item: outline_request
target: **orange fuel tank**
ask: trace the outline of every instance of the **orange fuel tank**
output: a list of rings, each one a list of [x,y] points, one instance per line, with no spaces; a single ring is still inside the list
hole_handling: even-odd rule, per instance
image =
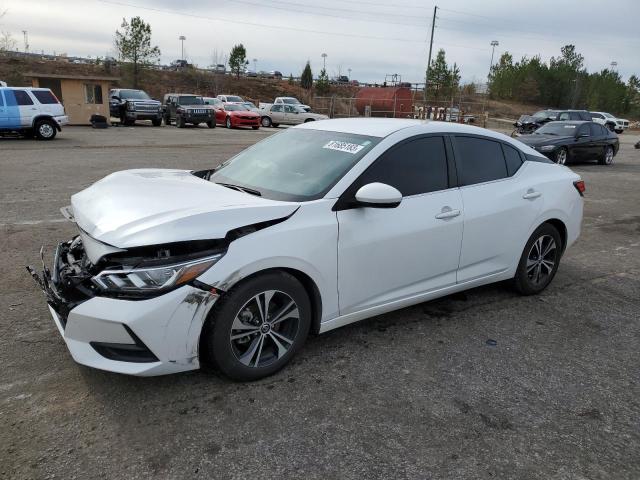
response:
[[[406,118],[412,114],[412,95],[410,89],[405,87],[366,87],[361,89],[357,92],[355,105],[359,114],[364,116],[370,108],[370,116],[375,117]]]

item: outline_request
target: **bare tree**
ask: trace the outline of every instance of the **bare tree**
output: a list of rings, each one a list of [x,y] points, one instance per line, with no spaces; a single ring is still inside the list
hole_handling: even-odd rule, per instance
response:
[[[12,36],[10,32],[1,31],[0,34],[0,52],[16,51],[17,47],[17,43]]]

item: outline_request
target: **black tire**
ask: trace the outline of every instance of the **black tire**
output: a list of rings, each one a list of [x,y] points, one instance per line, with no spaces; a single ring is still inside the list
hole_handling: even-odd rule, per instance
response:
[[[266,116],[261,118],[261,125],[266,128],[270,127],[272,126],[272,122],[270,118]]]
[[[169,115],[165,115],[164,118],[164,122],[166,126],[170,126],[171,124],[171,119]]]
[[[35,124],[34,133],[35,138],[39,140],[52,140],[56,137],[57,131],[56,126],[52,120],[44,119],[40,120]]]
[[[241,283],[222,296],[211,311],[202,333],[204,352],[207,362],[232,379],[243,381],[257,380],[273,374],[285,366],[303,345],[309,333],[312,315],[310,301],[304,288],[296,278],[286,272],[274,271],[253,277]],[[260,318],[260,311],[255,298],[268,291],[277,291],[271,298],[267,309],[273,319],[282,309],[286,313],[297,311],[298,318],[287,318],[267,328]],[[287,338],[292,341],[287,349],[281,349],[277,342],[284,348],[286,342],[277,338]],[[288,310],[282,306],[289,305],[293,301],[293,307]]]
[[[308,118],[303,122],[305,123],[312,122],[316,120],[312,118]]]
[[[215,128],[216,126],[215,120],[211,120],[213,121],[210,121],[206,123],[209,129],[210,128]]]
[[[186,123],[184,119],[180,116],[177,116],[176,119],[176,124],[177,128],[185,128]]]
[[[598,163],[601,165],[609,165],[613,164],[614,150],[612,146],[607,146],[604,151],[602,157],[598,159]]]
[[[231,129],[232,127],[231,118],[228,116],[227,116],[225,121],[225,125],[227,129]]]
[[[556,274],[562,254],[562,239],[556,228],[548,222],[538,227],[527,242],[520,259],[516,273],[513,280],[513,285],[516,290],[523,295],[531,295],[541,293],[550,283]],[[540,249],[544,255],[539,255]]]
[[[568,162],[568,158],[569,156],[568,151],[565,147],[561,147],[555,154],[554,159],[555,163],[562,165],[566,165]]]
[[[625,131],[622,129],[617,129],[619,130],[615,130],[615,133],[619,135],[623,133]]]
[[[257,130],[261,127],[257,126],[252,126],[253,131],[254,130]]]
[[[272,127],[274,128],[278,128],[279,126],[279,124],[277,123],[272,123]]]
[[[606,124],[606,126],[610,131],[614,132],[615,130],[615,124],[611,123],[607,123],[609,124]]]
[[[161,126],[162,122],[162,121],[161,117],[160,119],[153,119],[152,121],[152,125],[156,127],[157,127]]]

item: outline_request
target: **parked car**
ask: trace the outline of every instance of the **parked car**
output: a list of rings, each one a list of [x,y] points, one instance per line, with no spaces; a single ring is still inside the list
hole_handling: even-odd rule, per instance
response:
[[[293,97],[276,97],[273,103],[274,104],[284,104],[297,106],[302,108],[308,112],[312,109],[309,105],[302,104],[297,98]],[[265,103],[260,102],[257,108],[263,109],[273,104],[270,103]]]
[[[31,136],[41,140],[51,140],[55,138],[57,133],[61,131],[64,125],[68,124],[68,119],[63,106],[49,88],[28,88],[22,87],[18,88],[8,87],[2,82],[4,86],[0,86],[0,135],[13,133]]]
[[[612,165],[614,156],[618,153],[619,141],[617,135],[601,125],[594,122],[580,121],[555,121],[550,122],[536,130],[533,134],[519,137],[520,141],[533,148],[559,164],[565,164],[571,161],[579,161],[596,160],[603,165]]]
[[[281,124],[286,125],[294,125],[319,120],[324,120],[330,118],[326,115],[318,114],[305,111],[304,109],[296,105],[280,104],[271,104],[259,111],[261,118],[261,125],[264,127],[277,127]]]
[[[154,126],[160,126],[162,122],[162,106],[160,102],[151,98],[147,93],[142,90],[126,89],[114,89],[110,91],[110,115],[120,119],[121,124],[126,125],[132,125],[139,120],[151,120]]]
[[[515,128],[511,135],[513,137],[520,135],[527,135],[532,133],[543,125],[551,121],[555,121],[558,114],[558,110],[542,110],[530,115],[521,115],[517,121],[513,124]]]
[[[215,97],[202,97],[205,105],[210,105],[214,107],[218,107],[224,103],[223,101]]]
[[[308,123],[272,135],[215,168],[197,172],[172,169],[146,169],[115,172],[73,196],[65,214],[77,223],[78,236],[57,246],[51,271],[28,269],[43,290],[53,318],[75,361],[87,366],[132,375],[157,375],[197,369],[205,361],[236,380],[256,380],[282,369],[303,346],[309,333],[323,333],[363,319],[475,287],[507,280],[523,295],[539,294],[553,281],[563,254],[578,238],[582,221],[584,182],[571,169],[558,167],[540,153],[504,135],[469,125],[401,119],[361,118]]]
[[[279,71],[274,70],[269,72],[269,78],[273,78],[279,80],[281,80],[283,76],[281,72]]]
[[[193,67],[192,66],[192,65],[187,62],[188,61],[182,59],[178,59],[171,62],[170,67],[171,69],[176,70],[182,70]]]
[[[226,66],[223,64],[216,64],[213,68],[213,72],[215,73],[224,74],[226,73]]]
[[[629,128],[629,121],[625,119],[621,119],[617,118],[609,113],[605,112],[590,112],[593,121],[600,124],[605,126],[610,130],[618,134],[622,133]]]
[[[254,78],[258,76],[257,72],[250,70],[246,72],[246,76],[249,77]]]
[[[224,103],[221,105],[216,107],[216,122],[230,129],[245,126],[251,127],[255,130],[259,129],[260,125],[260,114],[252,111],[244,105],[239,103]]]
[[[205,104],[202,96],[171,93],[164,96],[163,104],[164,118],[165,124],[170,125],[173,121],[178,128],[184,128],[186,124],[198,125],[204,122],[210,128],[215,128],[216,124],[215,117],[215,111],[212,107]]]
[[[217,98],[223,102],[224,103],[244,103],[244,99],[241,96],[223,94],[221,95],[217,95]]]
[[[250,111],[259,113],[260,111],[258,107],[252,102],[248,101],[244,101],[242,105],[246,106]]]
[[[554,119],[556,121],[586,121],[591,122],[592,118],[591,113],[585,110],[558,110]]]

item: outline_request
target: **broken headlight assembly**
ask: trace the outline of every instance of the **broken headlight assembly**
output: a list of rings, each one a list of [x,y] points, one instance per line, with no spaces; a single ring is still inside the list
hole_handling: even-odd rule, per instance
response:
[[[119,296],[143,297],[160,295],[194,280],[212,266],[222,257],[223,253],[213,255],[199,259],[165,265],[139,266],[134,268],[110,269],[104,270],[92,278],[92,282],[104,293]]]

